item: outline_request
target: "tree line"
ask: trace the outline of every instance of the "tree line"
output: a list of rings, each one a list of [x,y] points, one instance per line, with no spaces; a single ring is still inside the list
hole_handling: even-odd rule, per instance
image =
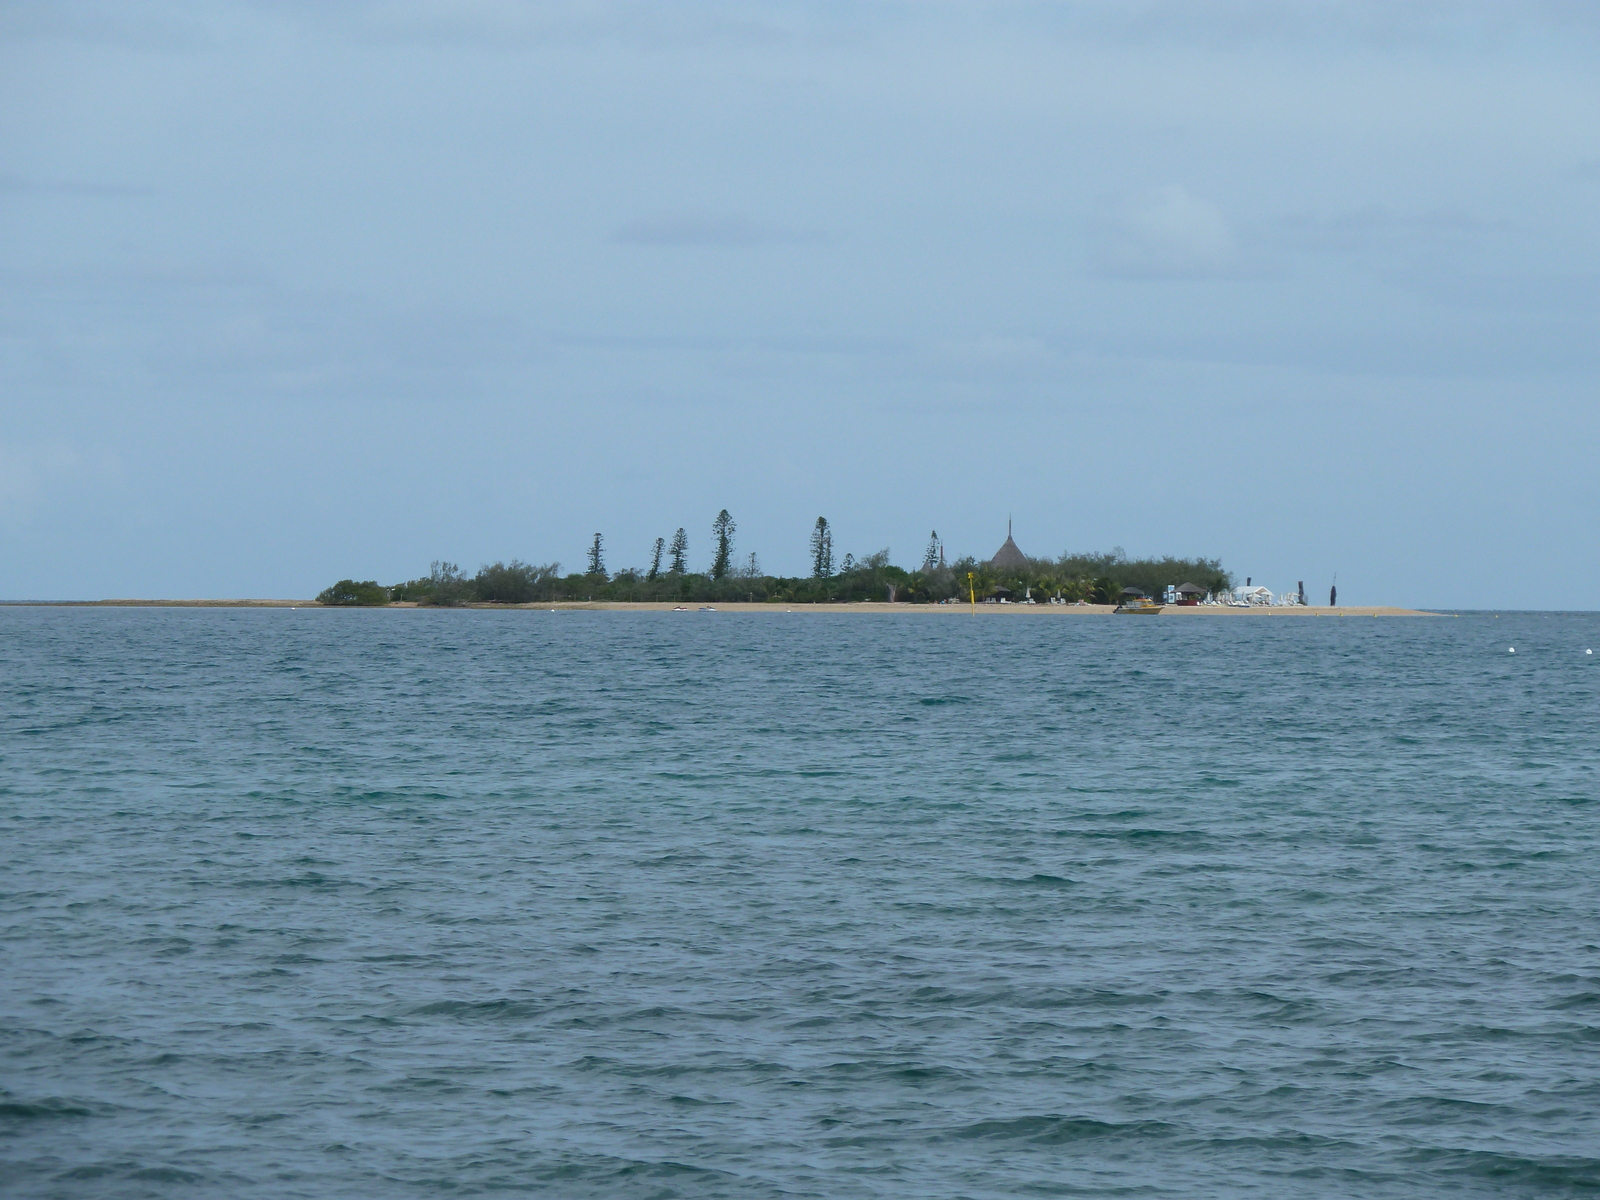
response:
[[[389,585],[344,578],[316,597],[327,605],[370,606],[409,601],[420,605],[521,604],[584,600],[691,603],[743,601],[797,603],[879,601],[920,603],[996,599],[1115,603],[1122,589],[1131,586],[1156,595],[1168,585],[1189,582],[1214,593],[1232,588],[1232,576],[1217,559],[1159,558],[1131,559],[1119,548],[1103,553],[1065,553],[1056,558],[1028,559],[1026,566],[999,568],[969,555],[947,564],[937,531],[932,532],[919,566],[909,569],[892,564],[888,548],[858,558],[849,553],[835,560],[832,529],[825,517],[818,517],[809,539],[811,574],[804,578],[765,574],[753,552],[741,560],[734,554],[736,523],[724,508],[711,525],[712,562],[704,572],[689,569],[689,537],[682,526],[670,538],[655,538],[647,567],[608,571],[604,535],[594,533],[583,572],[563,574],[559,563],[533,564],[514,559],[485,565],[469,577],[453,562],[435,560],[426,576]]]

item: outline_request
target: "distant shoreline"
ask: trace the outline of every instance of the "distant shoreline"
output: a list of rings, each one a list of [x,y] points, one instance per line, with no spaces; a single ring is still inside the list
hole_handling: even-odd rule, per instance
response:
[[[422,607],[412,602],[395,602],[381,606],[324,606],[313,600],[265,599],[107,599],[87,601],[0,601],[0,607],[147,608],[295,608],[339,610],[356,607],[411,609]],[[1439,613],[1391,606],[1267,606],[1235,607],[1224,605],[1176,606],[1166,606],[1159,615],[1343,617],[1439,616]],[[966,604],[925,604],[870,602],[837,603],[729,602],[705,606],[719,612],[893,614],[903,613],[972,614],[973,606]],[[610,611],[669,612],[681,608],[692,613],[704,607],[696,603],[677,606],[669,602],[559,601],[522,604],[469,603],[452,607],[510,611]],[[1068,616],[1073,615],[1113,615],[1115,605],[992,604],[982,603],[975,606],[978,615]]]

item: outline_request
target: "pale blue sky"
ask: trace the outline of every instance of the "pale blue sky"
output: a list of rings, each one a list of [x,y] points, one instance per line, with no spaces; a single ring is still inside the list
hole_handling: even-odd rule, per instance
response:
[[[800,573],[815,516],[835,522],[838,549],[914,560],[932,527],[953,554],[994,552],[1010,513],[1025,552],[1102,549],[1219,556],[1242,577],[1323,596],[1335,570],[1347,603],[1596,608],[1600,345],[1600,8],[1592,4],[1176,3],[532,4],[515,0],[98,4],[7,0],[0,21],[0,597],[310,595],[338,577],[412,578],[435,559],[581,562],[590,535],[603,530],[612,567],[645,563],[651,539],[686,525],[696,561],[723,506],[766,569]]]

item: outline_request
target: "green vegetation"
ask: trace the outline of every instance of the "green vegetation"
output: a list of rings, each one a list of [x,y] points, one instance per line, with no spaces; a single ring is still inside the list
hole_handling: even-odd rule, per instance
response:
[[[1132,586],[1158,597],[1167,585],[1189,582],[1214,593],[1232,587],[1232,577],[1217,559],[1190,559],[1167,557],[1156,559],[1130,559],[1120,547],[1104,553],[1065,553],[1057,559],[1030,559],[1028,569],[995,570],[986,563],[964,557],[950,568],[965,582],[967,572],[973,572],[976,593],[980,599],[996,594],[996,589],[1003,589],[1020,600],[1030,592],[1037,599],[1059,596],[1069,602],[1116,603],[1121,589]]]
[[[551,583],[555,582],[558,565],[535,566],[513,559],[508,565],[498,562],[480,569],[470,585],[473,598],[482,602],[517,604],[530,603],[543,598]]]
[[[432,563],[429,575],[421,578],[392,586],[389,590],[391,601],[409,601],[428,605],[453,606],[478,600],[480,580],[497,594],[502,580],[501,573],[509,569],[499,563],[481,568],[476,578],[466,577],[455,563],[437,560]],[[513,561],[510,569],[521,568],[522,564]]]
[[[372,581],[341,580],[317,598],[329,605],[379,605],[398,600],[443,607],[470,603],[523,604],[576,600],[688,603],[747,601],[794,603],[877,601],[924,603],[968,600],[968,572],[978,599],[1046,600],[1058,597],[1068,602],[1115,603],[1122,588],[1132,586],[1158,597],[1167,585],[1189,582],[1213,592],[1231,588],[1232,578],[1217,559],[1131,559],[1119,548],[1099,554],[1065,554],[1055,559],[1030,559],[1025,566],[998,570],[970,556],[946,566],[937,533],[931,534],[919,570],[909,571],[892,564],[887,548],[859,559],[847,553],[838,572],[834,568],[832,530],[825,518],[818,517],[809,541],[812,575],[803,579],[763,575],[752,552],[743,565],[734,565],[732,552],[735,524],[726,509],[713,522],[714,562],[705,574],[688,571],[686,533],[679,527],[668,545],[659,537],[652,544],[649,570],[605,571],[602,535],[594,534],[585,574],[562,575],[559,563],[531,564],[515,559],[483,566],[470,578],[453,562],[434,561],[427,576],[385,588]],[[670,554],[670,569],[661,571],[663,550]]]
[[[388,590],[373,581],[356,581],[344,578],[322,592],[315,598],[319,604],[338,606],[373,606],[387,604],[390,598]]]

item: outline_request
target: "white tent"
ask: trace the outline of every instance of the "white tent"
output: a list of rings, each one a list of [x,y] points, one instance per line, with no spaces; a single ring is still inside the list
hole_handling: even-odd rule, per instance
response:
[[[1235,602],[1240,602],[1253,605],[1270,605],[1273,601],[1273,594],[1269,588],[1260,585],[1251,587],[1240,586],[1235,588],[1233,593]]]

